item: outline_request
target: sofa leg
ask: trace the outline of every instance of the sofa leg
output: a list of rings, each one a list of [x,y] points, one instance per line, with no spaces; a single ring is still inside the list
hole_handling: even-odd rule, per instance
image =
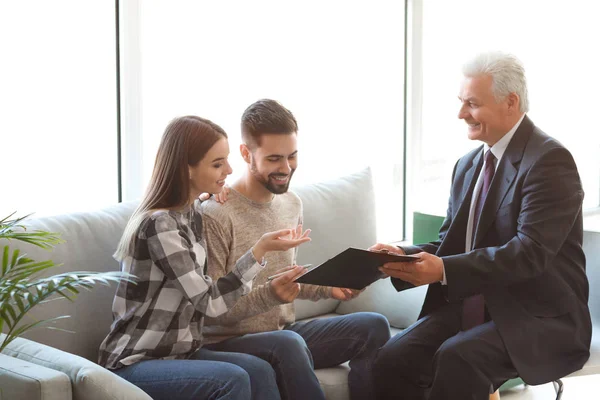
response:
[[[489,399],[490,400],[500,400],[499,390],[497,390],[492,394],[490,394]]]
[[[558,379],[555,381],[553,381],[553,383],[556,393],[556,400],[560,400],[562,396],[564,386],[562,381],[560,380],[562,379]]]

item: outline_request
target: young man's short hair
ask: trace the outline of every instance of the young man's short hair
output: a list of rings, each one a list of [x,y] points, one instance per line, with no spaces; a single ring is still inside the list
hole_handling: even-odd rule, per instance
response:
[[[242,138],[245,144],[252,149],[256,146],[260,146],[260,137],[264,134],[288,134],[297,133],[298,129],[297,121],[291,112],[275,100],[267,99],[263,99],[257,101],[249,106],[243,113],[241,123]]]

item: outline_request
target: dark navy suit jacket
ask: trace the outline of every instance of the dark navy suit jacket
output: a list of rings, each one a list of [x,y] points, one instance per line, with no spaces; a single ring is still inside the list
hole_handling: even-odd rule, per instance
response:
[[[447,215],[440,231],[438,241],[420,245],[403,247],[408,254],[424,251],[443,258],[448,288],[436,283],[429,286],[420,317],[425,316],[448,302],[460,302],[472,294],[483,293],[490,316],[497,327],[520,377],[529,384],[539,384],[555,380],[581,368],[588,358],[592,331],[588,302],[589,287],[585,272],[585,258],[582,248],[582,186],[573,157],[559,142],[544,134],[526,115],[510,142],[498,166],[483,207],[472,251],[465,253],[465,236],[472,194],[483,163],[482,146],[459,159],[454,169]],[[392,283],[399,289],[405,288],[404,282],[392,278]]]

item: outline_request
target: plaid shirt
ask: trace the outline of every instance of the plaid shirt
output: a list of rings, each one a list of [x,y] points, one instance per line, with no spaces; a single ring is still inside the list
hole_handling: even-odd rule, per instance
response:
[[[183,212],[167,211],[156,211],[141,223],[135,238],[132,255],[125,258],[121,264],[122,270],[135,276],[136,284],[125,281],[119,283],[112,307],[114,320],[110,332],[100,346],[99,364],[111,370],[149,359],[177,359],[186,358],[201,346],[202,338],[201,333],[204,315],[215,317],[226,312],[239,298],[251,290],[252,279],[263,268],[254,258],[250,250],[239,259],[233,271],[214,282],[205,274],[206,258],[206,245],[202,234],[202,220],[200,214],[191,206]]]

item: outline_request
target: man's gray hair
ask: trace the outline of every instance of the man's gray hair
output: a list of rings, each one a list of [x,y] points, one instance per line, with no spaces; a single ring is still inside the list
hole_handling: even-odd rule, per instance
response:
[[[463,66],[463,74],[467,77],[476,77],[482,75],[490,75],[492,79],[492,90],[497,101],[501,100],[514,91],[519,97],[520,101],[520,111],[524,113],[529,111],[528,94],[524,68],[521,62],[513,55],[500,52],[481,53]]]

